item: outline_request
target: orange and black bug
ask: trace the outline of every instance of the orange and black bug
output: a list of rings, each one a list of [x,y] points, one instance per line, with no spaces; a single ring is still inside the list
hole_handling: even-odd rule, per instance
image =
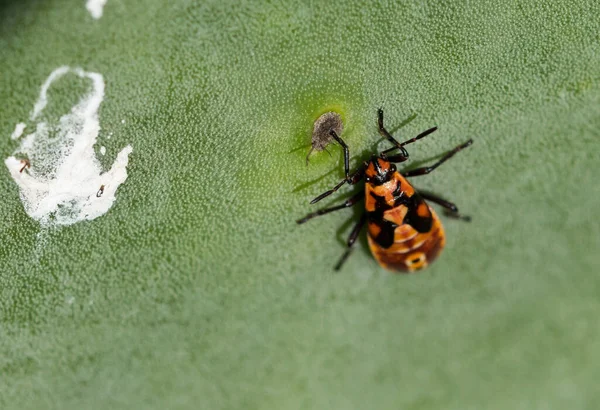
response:
[[[334,187],[312,200],[312,205],[335,192],[346,183],[353,185],[365,178],[365,192],[358,193],[340,205],[313,212],[298,220],[299,225],[317,216],[352,206],[365,198],[365,211],[350,233],[347,243],[347,249],[335,266],[335,270],[339,270],[352,251],[355,242],[363,226],[367,222],[369,247],[380,265],[389,270],[403,272],[412,272],[425,268],[437,258],[445,244],[445,233],[439,218],[435,212],[424,200],[429,200],[447,209],[448,215],[466,220],[470,218],[459,215],[457,208],[454,204],[431,193],[419,192],[405,178],[428,174],[461,150],[473,144],[471,139],[449,151],[438,161],[432,165],[398,173],[394,164],[409,160],[409,155],[404,146],[414,142],[434,132],[438,127],[433,127],[402,143],[395,140],[383,125],[383,112],[380,108],[378,112],[378,123],[379,133],[394,145],[393,147],[373,155],[351,174],[349,170],[349,149],[343,140],[332,130],[331,135],[342,146],[344,153],[345,178]]]

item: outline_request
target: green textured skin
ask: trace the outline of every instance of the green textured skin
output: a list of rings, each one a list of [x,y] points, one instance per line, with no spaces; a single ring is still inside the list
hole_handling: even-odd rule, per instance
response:
[[[4,409],[516,409],[600,409],[600,323],[600,19],[599,1],[541,1],[403,2],[260,2],[238,4],[227,1],[107,1],[102,19],[92,20],[82,1],[0,2],[0,151],[4,160],[18,145],[9,138],[16,123],[27,119],[44,80],[57,66],[72,65],[103,74],[107,85],[101,109],[99,143],[108,149],[101,161],[108,168],[121,148],[132,143],[128,180],[119,188],[114,208],[94,221],[44,231],[24,213],[17,187],[4,165],[0,165],[0,407]],[[362,239],[341,273],[331,271],[360,209],[340,211],[298,227],[294,221],[315,208],[307,203],[342,178],[341,148],[312,154],[310,166],[304,165],[314,119],[333,106],[344,116],[344,137],[355,165],[377,146],[376,109],[383,106],[391,130],[416,113],[415,119],[395,132],[401,140],[437,124],[440,130],[410,148],[410,168],[472,137],[476,143],[430,175],[412,179],[416,187],[434,190],[474,218],[470,224],[442,217],[447,234],[447,248],[434,265],[418,275],[396,276],[379,268]],[[87,85],[69,78],[52,86],[48,114],[64,112]],[[341,202],[354,190],[346,188],[320,206]]]

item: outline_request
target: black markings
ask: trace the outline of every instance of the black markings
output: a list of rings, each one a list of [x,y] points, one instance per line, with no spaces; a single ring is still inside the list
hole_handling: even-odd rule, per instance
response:
[[[381,213],[382,218],[383,216],[383,211],[390,209],[393,207],[389,205],[385,199],[385,197],[376,194],[372,191],[370,191],[370,195],[375,199],[375,212]]]
[[[429,208],[419,194],[415,193],[409,198],[408,198],[405,204],[408,210],[404,218],[403,222],[412,226],[417,232],[421,233],[425,233],[430,231],[433,225],[433,218]],[[419,215],[417,211],[421,204],[426,207],[428,215],[424,217]]]
[[[386,220],[382,218],[379,220],[370,222],[377,225],[381,230],[377,237],[373,238],[377,244],[383,248],[388,248],[392,246],[394,242],[395,234],[395,230],[398,225],[390,221]]]
[[[393,230],[399,225],[393,224],[392,232],[383,232],[392,228],[384,222],[390,222],[384,219],[384,212],[399,206],[406,206],[407,212],[402,223],[411,225],[418,233],[425,233],[430,231],[433,224],[433,217],[428,207],[420,195],[416,192],[410,197],[405,196],[403,191],[400,188],[400,182],[394,191],[394,206],[388,204],[384,197],[378,195],[371,191],[370,194],[375,200],[375,211],[369,212],[368,217],[369,222],[377,224],[382,229],[381,233],[375,240],[379,245],[385,248],[389,247],[393,242]],[[421,204],[427,207],[428,215],[424,217],[419,215],[417,211]],[[388,242],[390,234],[392,238],[392,243]]]

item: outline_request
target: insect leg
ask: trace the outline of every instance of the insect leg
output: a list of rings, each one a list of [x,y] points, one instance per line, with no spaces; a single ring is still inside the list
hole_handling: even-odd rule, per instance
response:
[[[312,146],[308,153],[306,157],[306,164],[308,167],[309,159],[310,155],[314,149]]]
[[[348,147],[344,141],[338,136],[334,130],[330,130],[330,135],[342,146],[344,153],[344,164],[346,180],[348,180],[349,176],[349,151]]]
[[[310,154],[313,152],[314,148],[312,146],[308,153],[306,157],[306,165],[308,166]],[[330,152],[328,151],[326,147],[322,148],[328,153],[330,157],[332,156]]]
[[[331,212],[349,207],[355,204],[361,200],[364,196],[364,192],[361,191],[347,200],[343,203],[339,205],[328,208],[322,209],[315,212],[311,213],[300,219],[296,221],[298,224],[302,224],[315,217],[326,214]]]
[[[418,168],[401,173],[405,177],[410,177],[414,176],[425,175],[429,173],[446,161],[456,154],[456,153],[469,146],[473,143],[473,139],[469,139],[469,140],[462,144],[456,147],[443,156],[439,161],[430,166],[426,167]]]
[[[438,204],[446,209],[445,215],[462,220],[468,222],[471,220],[471,216],[465,216],[460,214],[456,205],[455,204],[429,192],[419,191],[419,194],[425,199]]]
[[[333,188],[323,193],[311,201],[310,204],[313,204],[319,201],[335,192],[342,186],[346,183],[353,185],[360,181],[363,177],[366,165],[363,163],[354,173],[350,175],[345,179],[341,181]]]
[[[334,270],[338,271],[349,256],[353,250],[353,246],[363,226],[366,221],[366,213],[364,213],[354,227],[348,238],[347,243],[347,248],[346,250],[334,268]]]

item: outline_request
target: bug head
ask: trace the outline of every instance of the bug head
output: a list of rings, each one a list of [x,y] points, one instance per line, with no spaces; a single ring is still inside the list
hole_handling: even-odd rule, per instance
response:
[[[380,185],[390,180],[392,176],[396,171],[396,167],[395,165],[376,155],[373,155],[369,161],[365,172],[365,176],[366,182],[375,184],[376,185]]]

